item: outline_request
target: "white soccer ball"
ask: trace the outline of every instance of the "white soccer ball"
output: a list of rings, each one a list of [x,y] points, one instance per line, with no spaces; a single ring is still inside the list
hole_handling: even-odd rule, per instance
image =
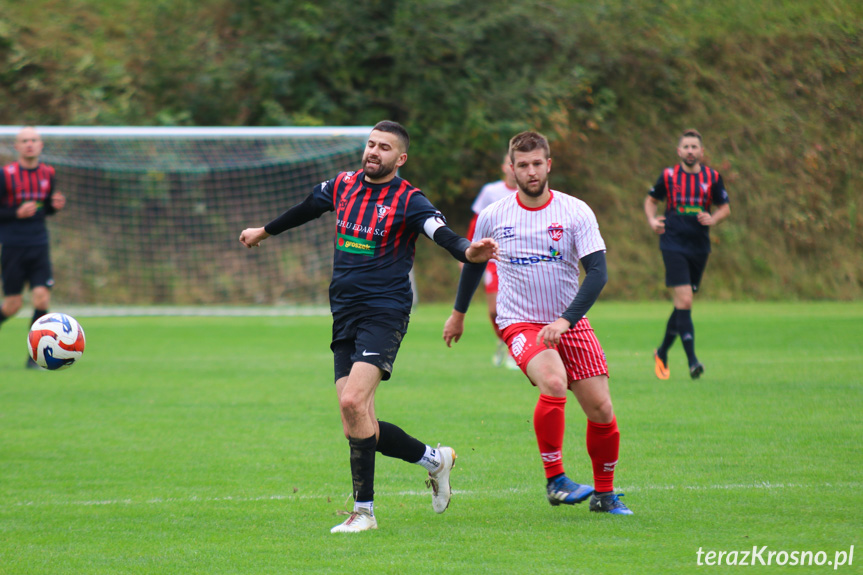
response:
[[[85,334],[80,324],[71,316],[61,313],[49,313],[38,319],[32,326],[28,335],[28,348],[30,356],[40,367],[49,370],[62,370],[70,367],[82,357],[85,346]]]

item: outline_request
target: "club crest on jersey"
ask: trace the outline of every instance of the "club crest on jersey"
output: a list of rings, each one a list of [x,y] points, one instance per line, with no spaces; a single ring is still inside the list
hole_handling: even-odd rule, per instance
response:
[[[391,211],[392,207],[390,206],[380,204],[376,204],[377,218],[378,222],[382,221],[388,214]]]
[[[563,236],[563,228],[560,224],[556,223],[552,223],[548,228],[548,233],[552,240],[556,242],[560,240]]]
[[[345,177],[343,179],[344,183],[349,184],[350,184],[356,173],[357,172],[351,171],[345,173]]]
[[[705,193],[709,190],[710,184],[701,182],[700,185],[702,189],[703,192]]]
[[[41,189],[44,191],[47,191],[49,187],[50,183],[47,179],[41,179],[40,182]]]

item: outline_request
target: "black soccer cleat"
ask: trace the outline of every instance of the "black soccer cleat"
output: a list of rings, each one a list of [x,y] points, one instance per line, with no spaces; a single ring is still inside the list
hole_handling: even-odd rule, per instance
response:
[[[690,375],[692,379],[697,379],[703,374],[704,370],[704,366],[700,362],[696,362],[696,363],[690,366]]]

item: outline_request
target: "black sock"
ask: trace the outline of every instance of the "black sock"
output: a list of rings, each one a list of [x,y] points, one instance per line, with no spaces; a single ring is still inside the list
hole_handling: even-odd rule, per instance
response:
[[[396,425],[383,421],[379,421],[380,434],[377,443],[376,450],[386,456],[401,459],[409,463],[415,463],[419,461],[425,453],[426,445],[417,439],[409,435]]]
[[[31,326],[40,318],[48,314],[47,310],[34,309],[32,318],[31,322]]]
[[[547,485],[550,484],[556,480],[566,474],[562,473],[561,473],[548,478],[547,479]]]
[[[375,444],[377,439],[373,436],[363,439],[349,438],[350,450],[350,462],[353,485],[353,489],[355,501],[373,501],[374,495]]]
[[[668,351],[675,341],[678,335],[677,318],[678,309],[674,309],[669,317],[666,328],[666,332],[662,343],[657,350],[657,354],[662,361],[667,365],[667,357]]]
[[[691,316],[691,310],[687,309],[677,310],[678,328],[682,344],[686,352],[689,365],[692,366],[698,362],[695,351],[694,325]]]

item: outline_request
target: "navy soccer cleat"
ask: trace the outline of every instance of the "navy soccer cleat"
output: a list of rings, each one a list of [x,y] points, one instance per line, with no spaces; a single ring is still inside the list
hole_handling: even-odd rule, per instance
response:
[[[616,515],[632,515],[633,513],[624,503],[619,500],[624,494],[616,494],[612,492],[601,495],[593,494],[590,501],[590,511],[597,512],[603,512]]]
[[[552,506],[557,506],[561,504],[573,505],[580,503],[588,498],[594,491],[592,486],[577,484],[564,475],[547,485],[547,499]]]

